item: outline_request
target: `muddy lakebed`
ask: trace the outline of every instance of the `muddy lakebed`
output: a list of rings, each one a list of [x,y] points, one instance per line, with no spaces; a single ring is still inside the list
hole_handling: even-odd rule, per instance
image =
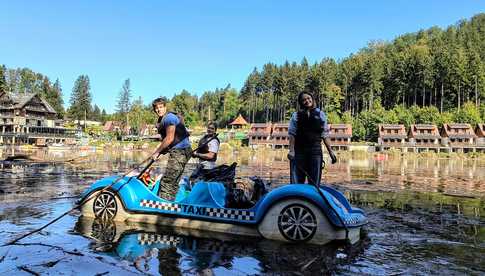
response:
[[[142,274],[157,275],[252,275],[271,274],[306,275],[337,274],[341,275],[410,274],[485,274],[485,158],[392,155],[386,154],[358,154],[342,153],[337,164],[327,166],[323,178],[324,182],[342,191],[352,204],[365,210],[370,222],[364,229],[361,242],[351,246],[343,243],[333,243],[323,246],[298,245],[178,229],[159,227],[151,225],[108,223],[84,218],[74,211],[49,227],[10,246],[0,247],[0,275],[7,275],[132,275]],[[73,207],[79,194],[96,180],[109,175],[122,174],[138,164],[147,156],[147,152],[131,151],[121,152],[34,152],[37,161],[0,162],[0,243],[5,244],[21,234],[40,227]],[[237,177],[259,176],[271,182],[271,188],[286,184],[289,178],[286,150],[225,150],[220,155],[219,164],[238,162]],[[60,160],[74,157],[73,162],[45,162],[37,160]],[[189,162],[185,172],[189,174],[195,165]]]

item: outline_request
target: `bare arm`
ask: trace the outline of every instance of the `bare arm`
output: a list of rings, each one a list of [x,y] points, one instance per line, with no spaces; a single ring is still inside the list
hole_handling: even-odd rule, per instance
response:
[[[213,152],[209,152],[207,153],[195,153],[194,156],[200,158],[207,160],[211,159],[215,157],[215,153]]]
[[[332,163],[333,164],[337,162],[337,159],[335,154],[331,148],[330,143],[328,138],[327,137],[323,139],[324,144],[328,152],[331,159]]]
[[[154,155],[158,156],[160,153],[165,152],[172,142],[174,141],[176,125],[169,125],[166,129],[166,135],[164,139],[162,140],[160,144],[156,150],[153,155]]]

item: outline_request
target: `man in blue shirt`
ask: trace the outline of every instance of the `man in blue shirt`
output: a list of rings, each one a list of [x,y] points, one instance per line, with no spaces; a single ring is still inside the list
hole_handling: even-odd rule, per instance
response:
[[[157,129],[161,137],[161,142],[152,156],[156,160],[160,154],[169,154],[167,162],[167,166],[164,174],[160,181],[160,188],[158,192],[158,196],[167,200],[173,201],[178,190],[178,184],[185,168],[185,166],[191,157],[191,145],[189,139],[189,134],[183,122],[182,118],[176,114],[171,112],[167,112],[167,99],[164,97],[154,99],[152,106],[155,113],[159,116],[157,124]]]

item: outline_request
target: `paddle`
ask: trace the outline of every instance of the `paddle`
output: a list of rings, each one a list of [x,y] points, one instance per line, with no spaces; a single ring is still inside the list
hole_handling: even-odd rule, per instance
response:
[[[3,160],[0,161],[1,162],[11,162],[18,161],[33,162],[37,162],[42,163],[40,162],[47,163],[67,163],[75,161],[82,158],[86,158],[90,156],[82,156],[71,158],[64,160],[48,160],[31,156],[32,155],[22,154],[15,154],[17,155],[12,155],[8,156]]]
[[[317,191],[324,201],[334,213],[339,221],[343,226],[345,230],[346,234],[346,240],[348,240],[349,231],[347,226],[345,225],[344,221],[340,216],[338,212],[334,209],[317,184],[309,174],[309,173],[296,163],[296,162],[293,157],[291,158],[290,159],[290,155],[287,157],[291,160],[289,161],[294,163],[297,168],[297,169],[302,171],[308,178],[313,184]],[[324,162],[322,162],[322,171],[324,166]]]

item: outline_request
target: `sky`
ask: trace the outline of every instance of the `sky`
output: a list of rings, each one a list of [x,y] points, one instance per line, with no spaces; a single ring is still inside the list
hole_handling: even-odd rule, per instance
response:
[[[65,105],[67,109],[73,85],[79,74],[89,75],[93,102],[109,113],[114,113],[118,95],[125,79],[130,78],[133,98],[141,97],[146,105],[160,95],[170,97],[184,89],[199,96],[205,91],[222,88],[229,84],[239,90],[254,67],[260,68],[267,62],[283,64],[286,60],[300,62],[305,56],[311,64],[327,57],[340,59],[358,51],[373,40],[389,41],[402,34],[437,26],[443,28],[485,11],[485,0],[452,0],[310,1],[273,1],[255,0],[233,1],[224,0],[210,1],[169,1],[155,0],[133,1],[114,0],[98,1],[0,1],[0,63],[10,68],[26,67],[47,76],[54,82],[58,77],[61,83]]]

